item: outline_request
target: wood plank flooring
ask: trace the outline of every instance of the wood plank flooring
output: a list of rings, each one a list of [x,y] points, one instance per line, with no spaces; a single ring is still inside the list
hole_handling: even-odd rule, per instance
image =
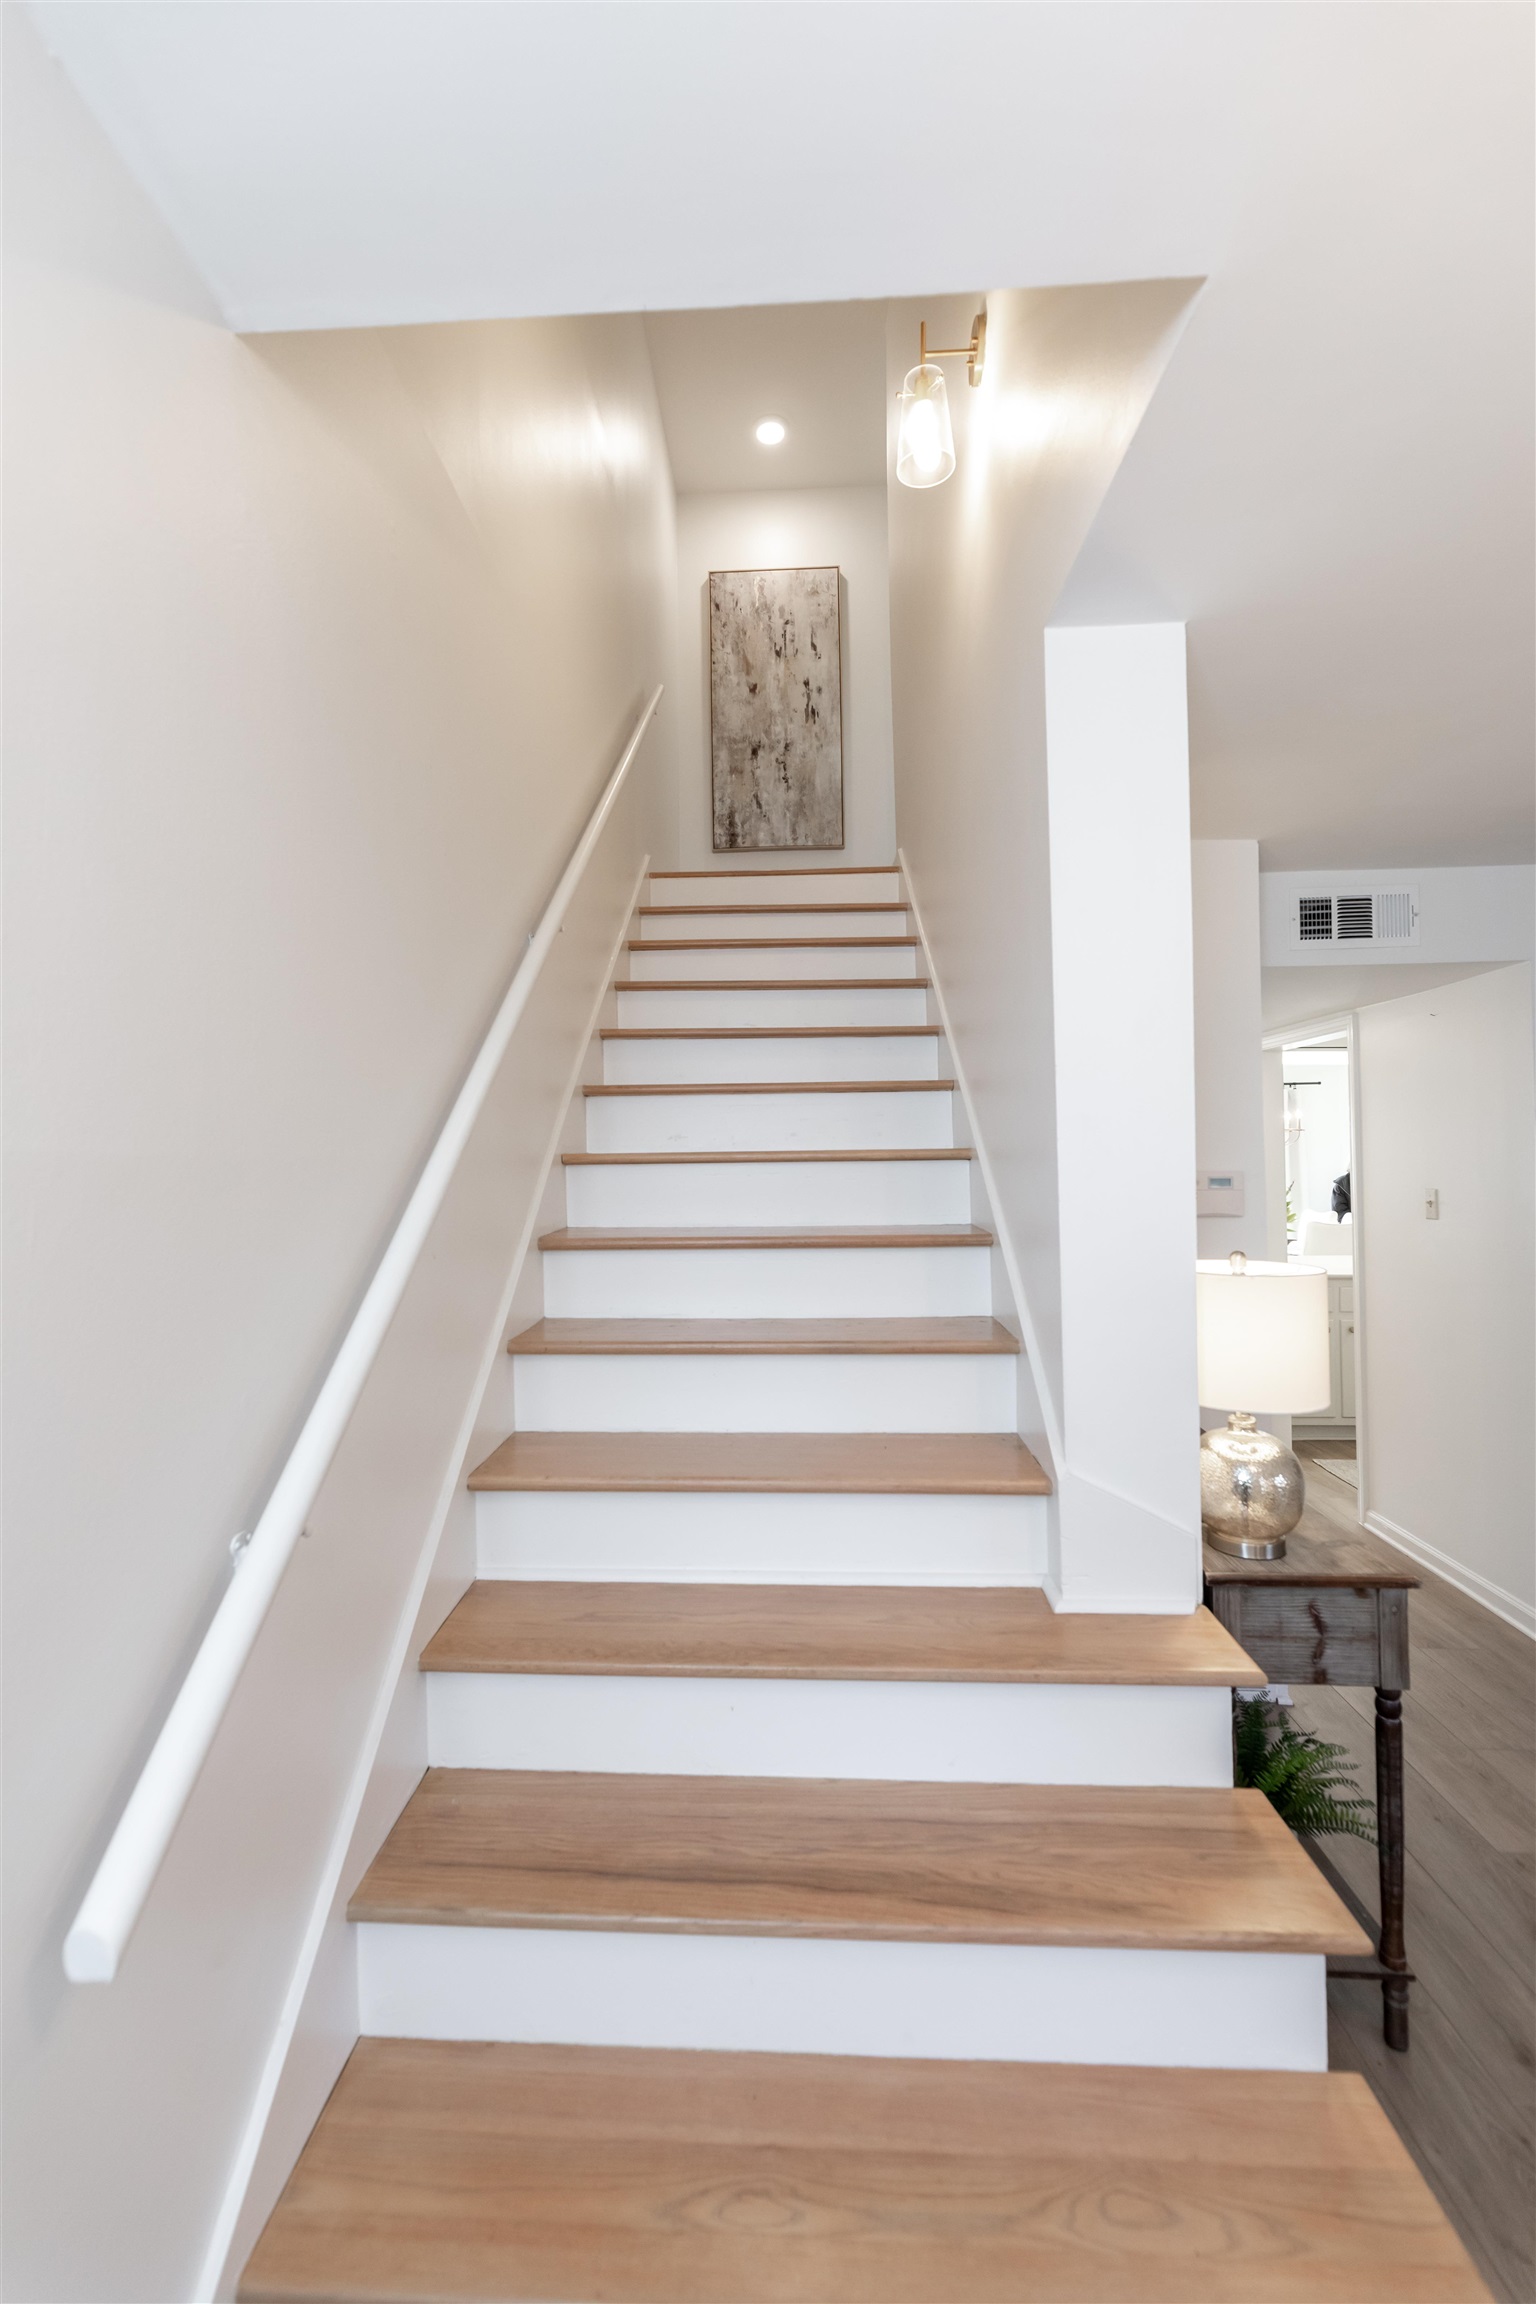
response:
[[[1364,2073],[1502,2304],[1532,2304],[1536,2293],[1536,2041],[1536,1650],[1530,1640],[1432,1573],[1409,1564],[1423,1581],[1410,1600],[1411,1688],[1405,1693],[1407,1946],[1413,1970],[1410,2052],[1394,2055],[1381,2041],[1379,1992],[1367,1983],[1330,1983],[1330,2060],[1336,2069]],[[1370,1690],[1294,1688],[1297,1721],[1348,1748],[1365,1786],[1373,1784],[1373,1700]],[[1373,1913],[1378,1910],[1375,1850],[1337,1837],[1325,1843],[1334,1862]],[[1356,1525],[1354,1493],[1308,1463],[1308,1503],[1346,1533]],[[1320,1443],[1300,1453],[1320,1456],[1330,1444]]]
[[[601,1491],[755,1493],[972,1494],[1045,1495],[1052,1491],[1049,1476],[1014,1434],[971,1434],[547,1432],[514,1432],[469,1476],[471,1491]]]
[[[1474,2304],[1487,2293],[1366,2088],[1351,2075],[1263,2074],[361,2040],[245,2271],[241,2304],[441,2304],[444,2299],[510,2304],[603,2298],[610,2304],[1108,2304]]]
[[[656,1930],[689,1933],[1230,1951],[1364,1953],[1368,1940],[1260,1793],[1211,1789],[727,1778],[429,1768],[350,1901],[351,1920],[430,1924]]]
[[[1185,1617],[1105,1616],[1054,1612],[1038,1589],[667,1585],[482,1580],[473,1585],[425,1648],[419,1662],[426,1671],[1109,1685],[1258,1686],[1265,1678],[1204,1607]]]

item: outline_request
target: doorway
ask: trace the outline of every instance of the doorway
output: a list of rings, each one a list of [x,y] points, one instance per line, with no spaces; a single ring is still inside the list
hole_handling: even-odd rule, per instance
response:
[[[1328,1478],[1358,1495],[1356,1305],[1356,1177],[1352,1035],[1347,1026],[1285,1039],[1279,1043],[1284,1138],[1283,1167],[1287,1259],[1325,1268],[1328,1275],[1330,1394],[1326,1409],[1293,1420],[1293,1446]]]

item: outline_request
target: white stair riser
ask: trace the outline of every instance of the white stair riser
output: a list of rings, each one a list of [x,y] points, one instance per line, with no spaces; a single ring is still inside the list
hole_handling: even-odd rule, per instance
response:
[[[572,1431],[1010,1432],[1017,1427],[1017,1368],[1013,1355],[666,1355],[529,1354],[514,1358],[516,1427],[521,1431]]]
[[[664,981],[762,980],[915,977],[918,973],[918,948],[914,943],[888,944],[839,942],[829,945],[754,945],[749,941],[734,944],[730,950],[706,945],[694,950],[629,950],[627,971],[631,982]]]
[[[598,1152],[692,1150],[893,1149],[949,1148],[952,1143],[952,1090],[864,1090],[675,1096],[595,1096],[586,1098],[586,1149]]]
[[[898,902],[902,892],[899,872],[866,870],[851,867],[845,872],[811,870],[800,874],[723,873],[700,876],[660,873],[651,876],[645,903],[661,905],[769,903]]]
[[[809,914],[794,910],[743,913],[734,910],[647,913],[640,920],[640,934],[645,941],[706,941],[741,938],[786,938],[903,936],[912,933],[907,911],[899,906],[875,912],[828,912]]]
[[[956,1684],[849,1681],[426,1673],[429,1762],[443,1767],[821,1779],[1080,1785],[1231,1787],[1231,1701],[1226,1689]]]
[[[726,1582],[855,1585],[1040,1586],[1049,1563],[1048,1499],[1016,1496],[523,1491],[479,1494],[476,1498],[477,1573],[483,1578],[546,1581]]]
[[[754,1028],[820,1026],[921,1025],[928,1022],[927,993],[921,986],[869,988],[810,986],[803,990],[765,989],[732,986],[720,989],[619,989],[617,1023],[624,1027],[721,1027]]]
[[[939,1071],[937,1034],[926,1032],[870,1038],[853,1034],[819,1037],[608,1040],[602,1043],[604,1081],[611,1085],[660,1082],[918,1079],[935,1079]]]
[[[364,2035],[725,2050],[1318,2071],[1327,2069],[1325,1963],[1321,1956],[738,1937],[586,1930],[418,1927],[368,1923],[359,1927],[359,2020]]]
[[[544,1251],[545,1315],[572,1318],[759,1318],[904,1317],[978,1315],[991,1311],[990,1254],[986,1248],[852,1248],[692,1249]]]
[[[841,1224],[921,1225],[971,1221],[971,1170],[967,1160],[709,1162],[606,1167],[574,1165],[564,1169],[567,1222],[574,1227],[634,1227],[700,1224],[723,1226]]]

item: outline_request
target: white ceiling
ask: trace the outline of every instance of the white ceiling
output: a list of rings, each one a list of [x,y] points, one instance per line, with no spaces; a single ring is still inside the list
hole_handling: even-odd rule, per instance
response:
[[[646,328],[676,489],[682,493],[881,484],[885,481],[885,308],[883,303],[830,303],[647,315]],[[755,426],[766,417],[778,417],[787,427],[785,441],[771,449],[756,442]]]
[[[1330,1019],[1367,1006],[1463,980],[1507,963],[1474,962],[1470,963],[1404,963],[1314,968],[1263,968],[1262,973],[1262,1020],[1265,1033],[1305,1026],[1322,1019]]]
[[[933,294],[944,289],[1206,276],[1207,288],[1067,590],[1063,617],[1175,616],[1189,621],[1196,830],[1260,836],[1268,866],[1518,861],[1532,845],[1533,299],[1532,11],[1482,0],[1368,6],[1052,0],[963,6],[940,0],[655,5],[651,0],[354,0],[350,5],[51,0],[33,9],[49,41],[239,328],[304,327],[601,310],[666,312],[654,335],[684,486],[735,486],[741,425],[755,400],[740,313],[714,323],[718,407],[686,348],[700,308]],[[764,352],[763,390],[793,390]]]

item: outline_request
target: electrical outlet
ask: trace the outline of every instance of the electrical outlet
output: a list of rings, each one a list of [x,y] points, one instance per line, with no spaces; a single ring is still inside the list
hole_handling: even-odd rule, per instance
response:
[[[1426,1221],[1438,1221],[1440,1214],[1438,1189],[1426,1189],[1424,1210]]]

